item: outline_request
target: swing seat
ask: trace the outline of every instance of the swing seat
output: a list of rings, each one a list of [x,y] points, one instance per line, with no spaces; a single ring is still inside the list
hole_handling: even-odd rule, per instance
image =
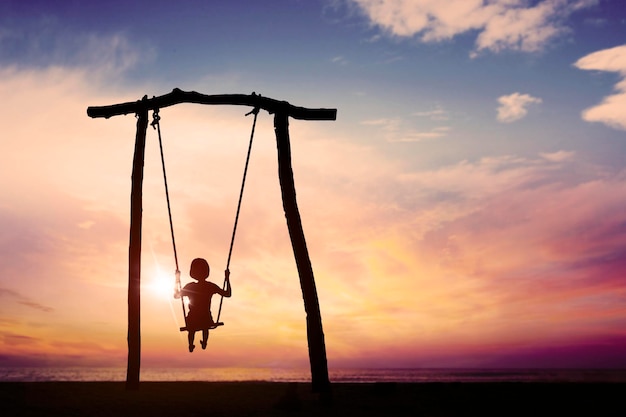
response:
[[[210,326],[205,329],[209,329],[207,330],[215,329],[220,326],[222,326],[225,324],[222,322],[216,322],[218,323],[214,323]],[[188,327],[186,326],[184,327],[180,327],[180,331],[188,331]],[[204,329],[199,329],[196,331],[202,330]]]

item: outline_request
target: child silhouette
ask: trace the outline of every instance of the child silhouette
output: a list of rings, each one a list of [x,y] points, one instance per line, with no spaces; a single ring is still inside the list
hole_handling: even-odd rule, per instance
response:
[[[189,352],[193,352],[195,347],[194,340],[196,331],[202,331],[203,337],[201,341],[202,349],[206,349],[209,333],[209,328],[215,324],[211,314],[211,299],[214,294],[218,294],[224,297],[231,297],[231,286],[229,280],[229,270],[225,270],[225,290],[221,288],[214,283],[206,280],[210,273],[210,268],[208,262],[202,258],[197,258],[192,261],[190,271],[190,276],[197,281],[186,284],[179,293],[177,290],[174,295],[175,298],[188,297],[189,303],[189,311],[186,318],[186,325],[188,333]]]

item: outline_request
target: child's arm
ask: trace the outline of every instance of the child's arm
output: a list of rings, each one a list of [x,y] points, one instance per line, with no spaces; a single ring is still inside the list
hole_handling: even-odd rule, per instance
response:
[[[227,268],[225,271],[225,283],[226,289],[224,290],[220,289],[220,295],[224,296],[225,297],[231,297],[232,293],[231,286],[229,278],[230,274],[230,272]]]

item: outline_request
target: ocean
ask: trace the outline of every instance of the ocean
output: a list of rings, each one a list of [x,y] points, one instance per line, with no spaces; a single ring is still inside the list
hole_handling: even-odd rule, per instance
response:
[[[537,382],[560,383],[596,382],[626,383],[626,369],[601,370],[587,369],[329,369],[329,376],[332,383],[363,383],[386,382],[409,383],[458,382]],[[254,368],[211,368],[203,369],[181,368],[177,369],[167,368],[146,368],[141,370],[140,380],[157,382],[176,381],[234,382],[241,381],[294,382],[310,382],[310,371],[306,369]],[[104,381],[126,381],[126,368],[92,368],[86,367],[64,368],[27,368],[0,368],[0,381],[12,382],[74,381],[81,382]]]

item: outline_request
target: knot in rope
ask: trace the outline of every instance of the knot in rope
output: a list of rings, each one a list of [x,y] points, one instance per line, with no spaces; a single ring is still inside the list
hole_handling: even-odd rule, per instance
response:
[[[153,129],[157,129],[157,127],[161,118],[159,115],[159,110],[158,108],[153,110],[153,120],[151,123],[151,127],[152,125]]]
[[[253,115],[257,116],[260,110],[260,105],[257,104],[251,111],[245,114],[245,116],[249,116],[251,114],[255,114]],[[258,95],[254,92],[252,92],[251,96],[260,98],[261,96],[262,95]]]
[[[254,114],[255,116],[258,115],[258,114],[260,110],[260,106],[256,106],[249,112],[244,115],[246,116],[250,116],[248,115]]]

